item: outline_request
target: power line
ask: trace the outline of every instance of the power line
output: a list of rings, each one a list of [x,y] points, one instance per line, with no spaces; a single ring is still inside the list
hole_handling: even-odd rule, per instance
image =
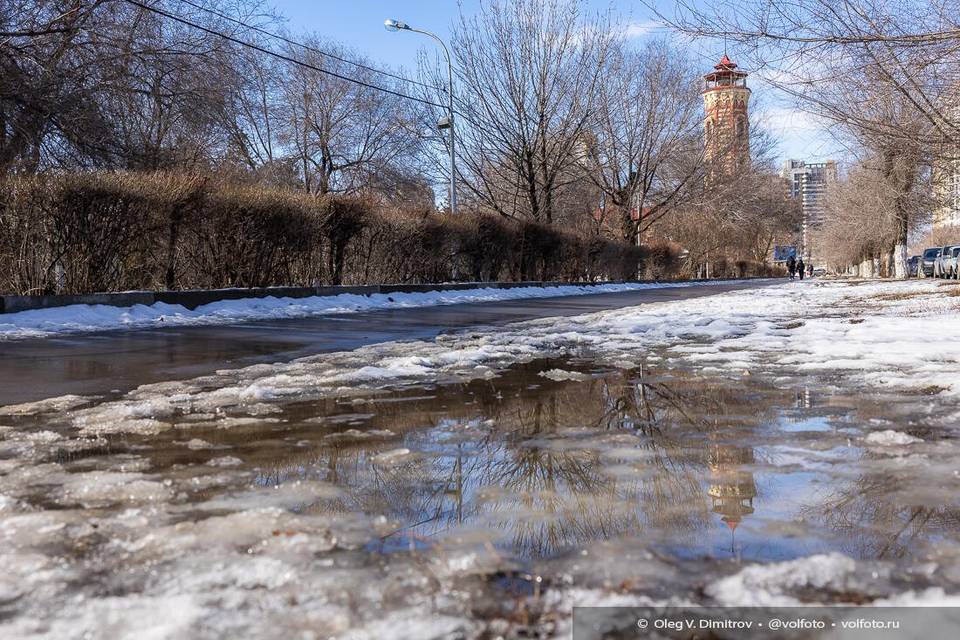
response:
[[[147,5],[137,0],[122,0],[125,2],[184,25],[221,38],[228,41],[273,57],[311,70],[385,93],[440,109],[445,112],[449,109],[448,105],[439,104],[429,100],[410,95],[322,68],[243,40],[199,24],[177,15],[158,8]],[[454,114],[459,116],[472,125],[478,127],[477,123],[460,110],[454,108]],[[309,50],[309,46],[291,40],[293,44]],[[435,89],[429,85],[421,85],[428,88]]]
[[[239,19],[221,12],[215,9],[198,4],[190,0],[175,0],[199,10],[236,24],[244,28],[281,41],[338,61],[353,65],[359,68],[436,91],[441,89],[431,85],[345,58],[316,47],[302,43],[260,27],[246,23]]]
[[[143,3],[136,0],[123,0],[124,2],[198,30],[221,38],[236,44],[308,69],[365,87],[441,109],[445,110],[449,107],[413,96],[328,70],[240,39],[193,22],[182,17]]]

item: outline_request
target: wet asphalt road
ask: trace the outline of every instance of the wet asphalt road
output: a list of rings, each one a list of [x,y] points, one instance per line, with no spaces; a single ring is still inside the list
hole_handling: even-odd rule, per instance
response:
[[[124,392],[146,383],[183,379],[258,363],[287,361],[312,354],[353,349],[369,344],[398,340],[428,339],[447,331],[548,317],[569,316],[651,303],[704,297],[734,290],[769,286],[777,281],[746,281],[604,294],[437,306],[212,326],[178,327],[71,335],[63,337],[0,342],[0,406],[31,401],[68,394],[95,395]]]

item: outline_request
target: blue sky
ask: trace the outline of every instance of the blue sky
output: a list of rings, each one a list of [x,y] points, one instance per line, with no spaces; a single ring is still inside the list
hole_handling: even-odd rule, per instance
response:
[[[387,32],[383,27],[384,18],[394,18],[447,37],[460,9],[469,14],[476,11],[481,0],[440,0],[417,2],[371,0],[265,0],[289,20],[288,27],[292,33],[313,32],[326,39],[337,41],[365,55],[378,64],[395,68],[415,69],[418,52],[423,49],[430,51],[436,46],[427,39],[415,34]],[[754,76],[752,80],[753,98],[764,114],[761,124],[779,140],[778,156],[810,160],[821,160],[838,155],[835,146],[820,124],[808,115],[797,110],[781,95]],[[637,0],[619,0],[605,1],[589,0],[589,4],[599,11],[611,6],[637,42],[670,33],[657,24],[648,8]],[[722,53],[722,46],[718,43],[716,52],[706,42],[695,46],[692,53],[703,62],[705,73]],[[735,61],[737,52],[732,49],[728,52]],[[672,3],[662,2],[668,9]]]

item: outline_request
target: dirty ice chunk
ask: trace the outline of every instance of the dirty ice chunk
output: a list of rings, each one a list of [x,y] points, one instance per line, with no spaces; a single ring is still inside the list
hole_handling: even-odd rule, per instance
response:
[[[541,372],[537,375],[555,381],[582,381],[590,379],[589,375],[583,373],[558,369],[553,369]]]
[[[911,436],[905,433],[892,430],[886,430],[875,432],[868,435],[864,440],[869,444],[884,446],[904,445],[922,442],[922,439]]]

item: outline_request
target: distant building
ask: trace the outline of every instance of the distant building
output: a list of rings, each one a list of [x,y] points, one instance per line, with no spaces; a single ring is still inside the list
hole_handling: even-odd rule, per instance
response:
[[[704,75],[704,88],[702,92],[704,103],[705,164],[710,178],[733,174],[749,167],[750,157],[748,107],[751,91],[746,84],[747,73],[737,70],[737,66],[725,53],[719,63],[714,66],[714,71]]]
[[[933,213],[933,222],[934,228],[940,228],[960,225],[960,163],[956,160],[948,160],[934,167],[933,175],[934,195],[937,203]]]
[[[790,196],[800,199],[802,211],[802,245],[799,252],[809,264],[819,258],[815,243],[815,232],[821,228],[825,219],[825,197],[827,186],[837,180],[837,163],[833,161],[814,163],[791,159],[784,162],[781,176],[789,182]]]

